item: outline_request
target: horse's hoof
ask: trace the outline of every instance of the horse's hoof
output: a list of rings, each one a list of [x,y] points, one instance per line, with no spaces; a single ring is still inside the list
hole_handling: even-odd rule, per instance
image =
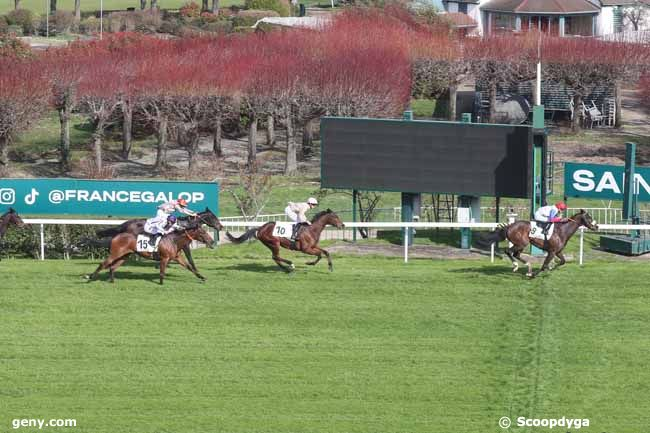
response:
[[[527,273],[526,276],[530,278],[533,278],[534,276],[534,274],[532,273]]]

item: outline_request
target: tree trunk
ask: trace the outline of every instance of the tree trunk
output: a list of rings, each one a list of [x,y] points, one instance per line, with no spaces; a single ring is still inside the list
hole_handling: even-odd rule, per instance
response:
[[[496,112],[497,90],[497,85],[496,83],[492,83],[490,84],[489,93],[490,98],[489,117],[489,123],[493,123],[495,122]]]
[[[289,108],[289,112],[287,116],[286,126],[287,132],[287,146],[285,166],[284,175],[294,175],[297,171],[297,165],[296,144],[294,134],[293,120],[292,118],[291,111]]]
[[[274,147],[276,143],[275,134],[274,123],[274,119],[272,115],[267,116],[267,131],[266,129],[267,137],[267,143],[270,148]]]
[[[7,137],[5,136],[0,136],[0,165],[7,167],[9,163],[8,151],[9,147],[9,141]]]
[[[193,129],[188,132],[188,137],[187,148],[189,157],[188,164],[188,172],[193,175],[196,165],[196,158],[198,151],[199,136],[198,131]]]
[[[129,157],[132,146],[132,133],[133,111],[133,107],[130,100],[124,99],[121,104],[123,115],[122,148],[122,159],[128,159]]]
[[[160,169],[167,164],[166,156],[167,148],[167,129],[168,121],[166,117],[162,117],[159,122],[158,126],[157,137],[158,138],[157,145],[157,150],[155,166],[156,169]]]
[[[202,5],[201,12],[204,12],[209,11],[209,1],[207,0],[202,0]]]
[[[313,155],[313,141],[314,133],[313,131],[314,127],[314,123],[310,120],[305,124],[303,128],[302,141],[302,155],[303,159],[307,158]]]
[[[140,6],[141,10],[145,10],[146,8],[146,0],[140,0]]]
[[[621,83],[617,81],[615,84],[615,122],[614,127],[618,128],[622,127],[622,94]]]
[[[79,24],[81,19],[80,8],[80,1],[82,0],[75,0],[74,9],[74,13],[75,17],[74,21],[77,25]]]
[[[50,0],[50,15],[54,15],[56,13],[57,9],[57,0]]]
[[[217,117],[215,120],[215,123],[213,135],[213,152],[216,157],[223,157],[222,140],[221,134],[222,128],[222,124],[221,117]]]
[[[70,107],[65,106],[65,107],[59,109],[60,129],[60,161],[61,171],[67,171],[69,167],[70,139]]]
[[[575,133],[579,131],[580,127],[580,123],[582,115],[582,97],[578,94],[573,95],[574,105],[574,113],[573,118],[571,122],[571,131]]]
[[[20,9],[20,1],[22,0],[14,0],[15,5],[15,9]]]
[[[212,0],[212,13],[216,15],[219,13],[219,0]]]
[[[456,103],[457,95],[457,85],[450,85],[448,89],[449,96],[448,113],[448,121],[456,121],[457,115],[457,107]]]
[[[152,10],[153,10],[158,8],[157,4],[157,0],[151,0],[150,6]]]
[[[95,162],[95,166],[98,176],[102,169],[102,140],[103,130],[98,128],[93,134],[93,155]]]
[[[256,150],[257,127],[257,118],[253,115],[249,126],[248,149],[248,163],[249,167],[253,167],[256,161],[256,154],[257,148]]]

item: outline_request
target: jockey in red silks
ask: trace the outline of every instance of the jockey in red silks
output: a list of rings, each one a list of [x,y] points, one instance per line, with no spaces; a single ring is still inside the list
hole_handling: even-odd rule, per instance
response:
[[[554,223],[564,221],[560,213],[568,208],[564,202],[559,202],[553,205],[545,206],[538,209],[535,213],[534,218],[538,225],[542,227],[544,234],[546,234],[551,224]]]

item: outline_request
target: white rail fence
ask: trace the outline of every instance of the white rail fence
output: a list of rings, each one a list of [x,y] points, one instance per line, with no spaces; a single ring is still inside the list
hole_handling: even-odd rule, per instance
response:
[[[412,228],[416,229],[439,228],[459,228],[482,229],[495,229],[500,224],[491,222],[487,223],[421,222],[346,222],[345,225],[347,229],[365,228],[372,229],[395,229]],[[120,225],[124,220],[99,219],[95,220],[77,219],[24,219],[25,224],[40,225],[40,259],[45,260],[45,225]],[[650,231],[650,224],[633,225],[629,224],[599,224],[599,232],[606,231],[624,232],[633,230]],[[238,228],[236,229],[258,227],[266,223],[265,221],[231,221],[224,218],[220,220],[225,228]],[[579,237],[579,264],[584,264],[584,228],[580,228]],[[405,230],[404,250],[404,262],[407,263],[409,254],[408,230]],[[495,244],[491,245],[491,262],[495,261]],[[338,229],[326,229],[326,232],[334,232]]]

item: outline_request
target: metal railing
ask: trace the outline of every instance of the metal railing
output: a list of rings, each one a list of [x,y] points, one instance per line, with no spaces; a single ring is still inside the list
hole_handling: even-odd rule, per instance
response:
[[[366,228],[371,230],[386,229],[396,229],[413,228],[418,229],[441,228],[495,229],[499,224],[492,222],[479,223],[421,222],[346,222],[345,226],[347,230],[359,228]],[[40,225],[40,259],[45,260],[44,225],[120,225],[124,220],[106,220],[62,219],[23,219],[26,224]],[[650,231],[650,224],[633,225],[629,224],[599,224],[599,232],[611,231],[618,232],[637,230],[646,232]],[[233,221],[221,219],[223,225],[229,229],[259,227],[267,222],[261,221]],[[404,252],[404,263],[408,262],[409,248],[409,230],[404,230],[404,238],[403,242]],[[580,228],[580,236],[579,263],[584,264],[584,229]],[[494,262],[495,254],[495,248],[493,243],[491,249],[491,261]],[[323,233],[340,231],[335,228],[328,228]],[[321,240],[328,238],[321,236]]]

